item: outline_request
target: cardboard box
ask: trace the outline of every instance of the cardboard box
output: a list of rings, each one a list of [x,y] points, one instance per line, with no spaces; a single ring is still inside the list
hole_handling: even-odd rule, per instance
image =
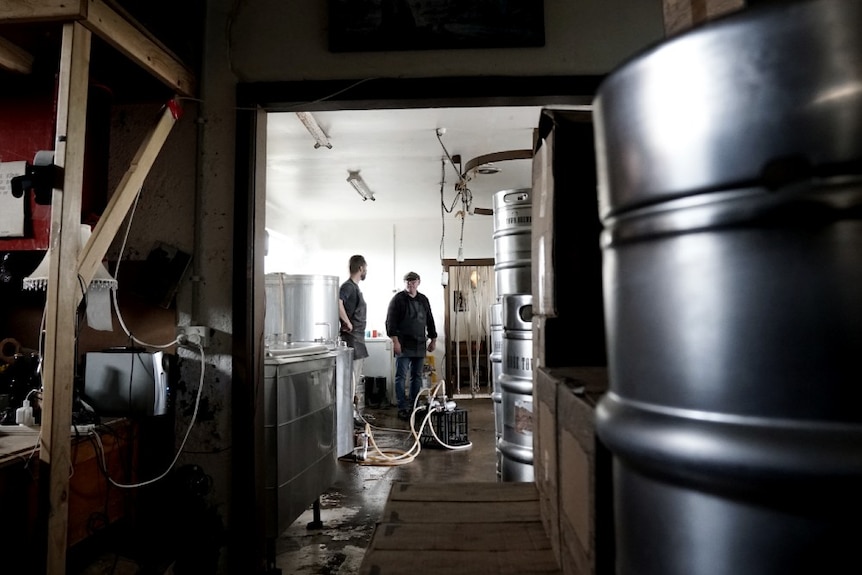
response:
[[[533,276],[533,314],[544,318],[540,364],[549,367],[562,367],[576,365],[605,365],[606,361],[600,242],[601,226],[598,210],[596,162],[591,112],[586,109],[543,109],[540,119],[533,161],[533,203],[531,232]]]

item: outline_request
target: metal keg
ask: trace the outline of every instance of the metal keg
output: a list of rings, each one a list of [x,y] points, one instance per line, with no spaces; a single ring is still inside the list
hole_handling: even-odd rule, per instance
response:
[[[502,393],[500,387],[499,379],[502,373],[503,322],[502,317],[502,303],[498,302],[490,305],[490,319],[489,323],[491,343],[491,351],[489,355],[492,383],[492,398],[494,406],[495,422],[495,447],[499,442],[502,436],[503,423],[502,404]],[[496,450],[497,458],[497,475],[499,479],[502,475],[502,457],[498,446]]]
[[[503,321],[502,372],[499,379],[501,394],[503,427],[498,446],[502,460],[501,481],[533,481],[533,440],[532,325],[532,294],[503,295],[502,301]]]
[[[531,190],[527,188],[500,191],[494,194],[493,200],[494,212],[494,230],[493,235],[495,255],[495,273],[497,295],[532,293],[531,264],[531,233],[532,217]]]
[[[498,303],[490,304],[490,326],[491,352],[488,357],[491,363],[492,383],[492,398],[494,402],[495,416],[495,429],[497,438],[501,437],[502,433],[502,396],[499,385],[499,377],[502,372],[503,334],[502,303]]]
[[[862,34],[862,1],[824,0],[813,2],[788,2],[747,9],[671,39],[632,60],[605,79],[594,102],[601,219],[610,388],[597,407],[597,433],[614,457],[616,560],[619,575],[759,575],[767,573],[848,573],[859,558],[862,468],[862,174]]]

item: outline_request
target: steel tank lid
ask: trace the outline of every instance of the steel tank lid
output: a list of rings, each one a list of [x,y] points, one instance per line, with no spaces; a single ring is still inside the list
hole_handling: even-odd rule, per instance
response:
[[[862,173],[862,33],[862,0],[805,0],[748,8],[720,18],[647,49],[620,66],[602,82],[593,101],[600,215],[606,217],[626,210],[679,197],[733,188],[772,187],[809,177]]]

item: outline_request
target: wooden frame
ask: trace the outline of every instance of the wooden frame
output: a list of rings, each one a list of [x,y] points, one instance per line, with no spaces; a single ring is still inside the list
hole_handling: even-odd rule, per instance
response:
[[[192,96],[196,88],[195,78],[189,70],[136,23],[101,0],[0,0],[0,24],[52,21],[62,23],[63,30],[58,81],[54,163],[64,170],[62,189],[55,189],[52,198],[51,229],[51,261],[46,303],[46,336],[43,373],[43,414],[40,451],[40,481],[47,479],[47,487],[40,488],[40,517],[43,529],[46,573],[65,573],[68,526],[69,472],[71,458],[70,428],[75,350],[75,323],[78,304],[82,296],[78,276],[87,286],[123,220],[177,117],[176,110],[168,106],[155,128],[145,139],[88,243],[79,253],[78,238],[81,210],[91,37],[95,34],[180,95]],[[0,67],[25,74],[30,71],[29,54],[4,39],[0,44]]]

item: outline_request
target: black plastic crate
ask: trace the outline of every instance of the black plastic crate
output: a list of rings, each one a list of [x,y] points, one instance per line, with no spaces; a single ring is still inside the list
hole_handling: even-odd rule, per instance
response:
[[[468,421],[467,410],[457,408],[451,411],[433,411],[427,424],[423,426],[420,436],[420,441],[423,447],[432,448],[446,448],[440,441],[450,446],[460,446],[468,444]],[[415,420],[417,425],[421,424],[425,419],[427,412],[423,409],[416,413]],[[433,434],[431,429],[433,426]]]

